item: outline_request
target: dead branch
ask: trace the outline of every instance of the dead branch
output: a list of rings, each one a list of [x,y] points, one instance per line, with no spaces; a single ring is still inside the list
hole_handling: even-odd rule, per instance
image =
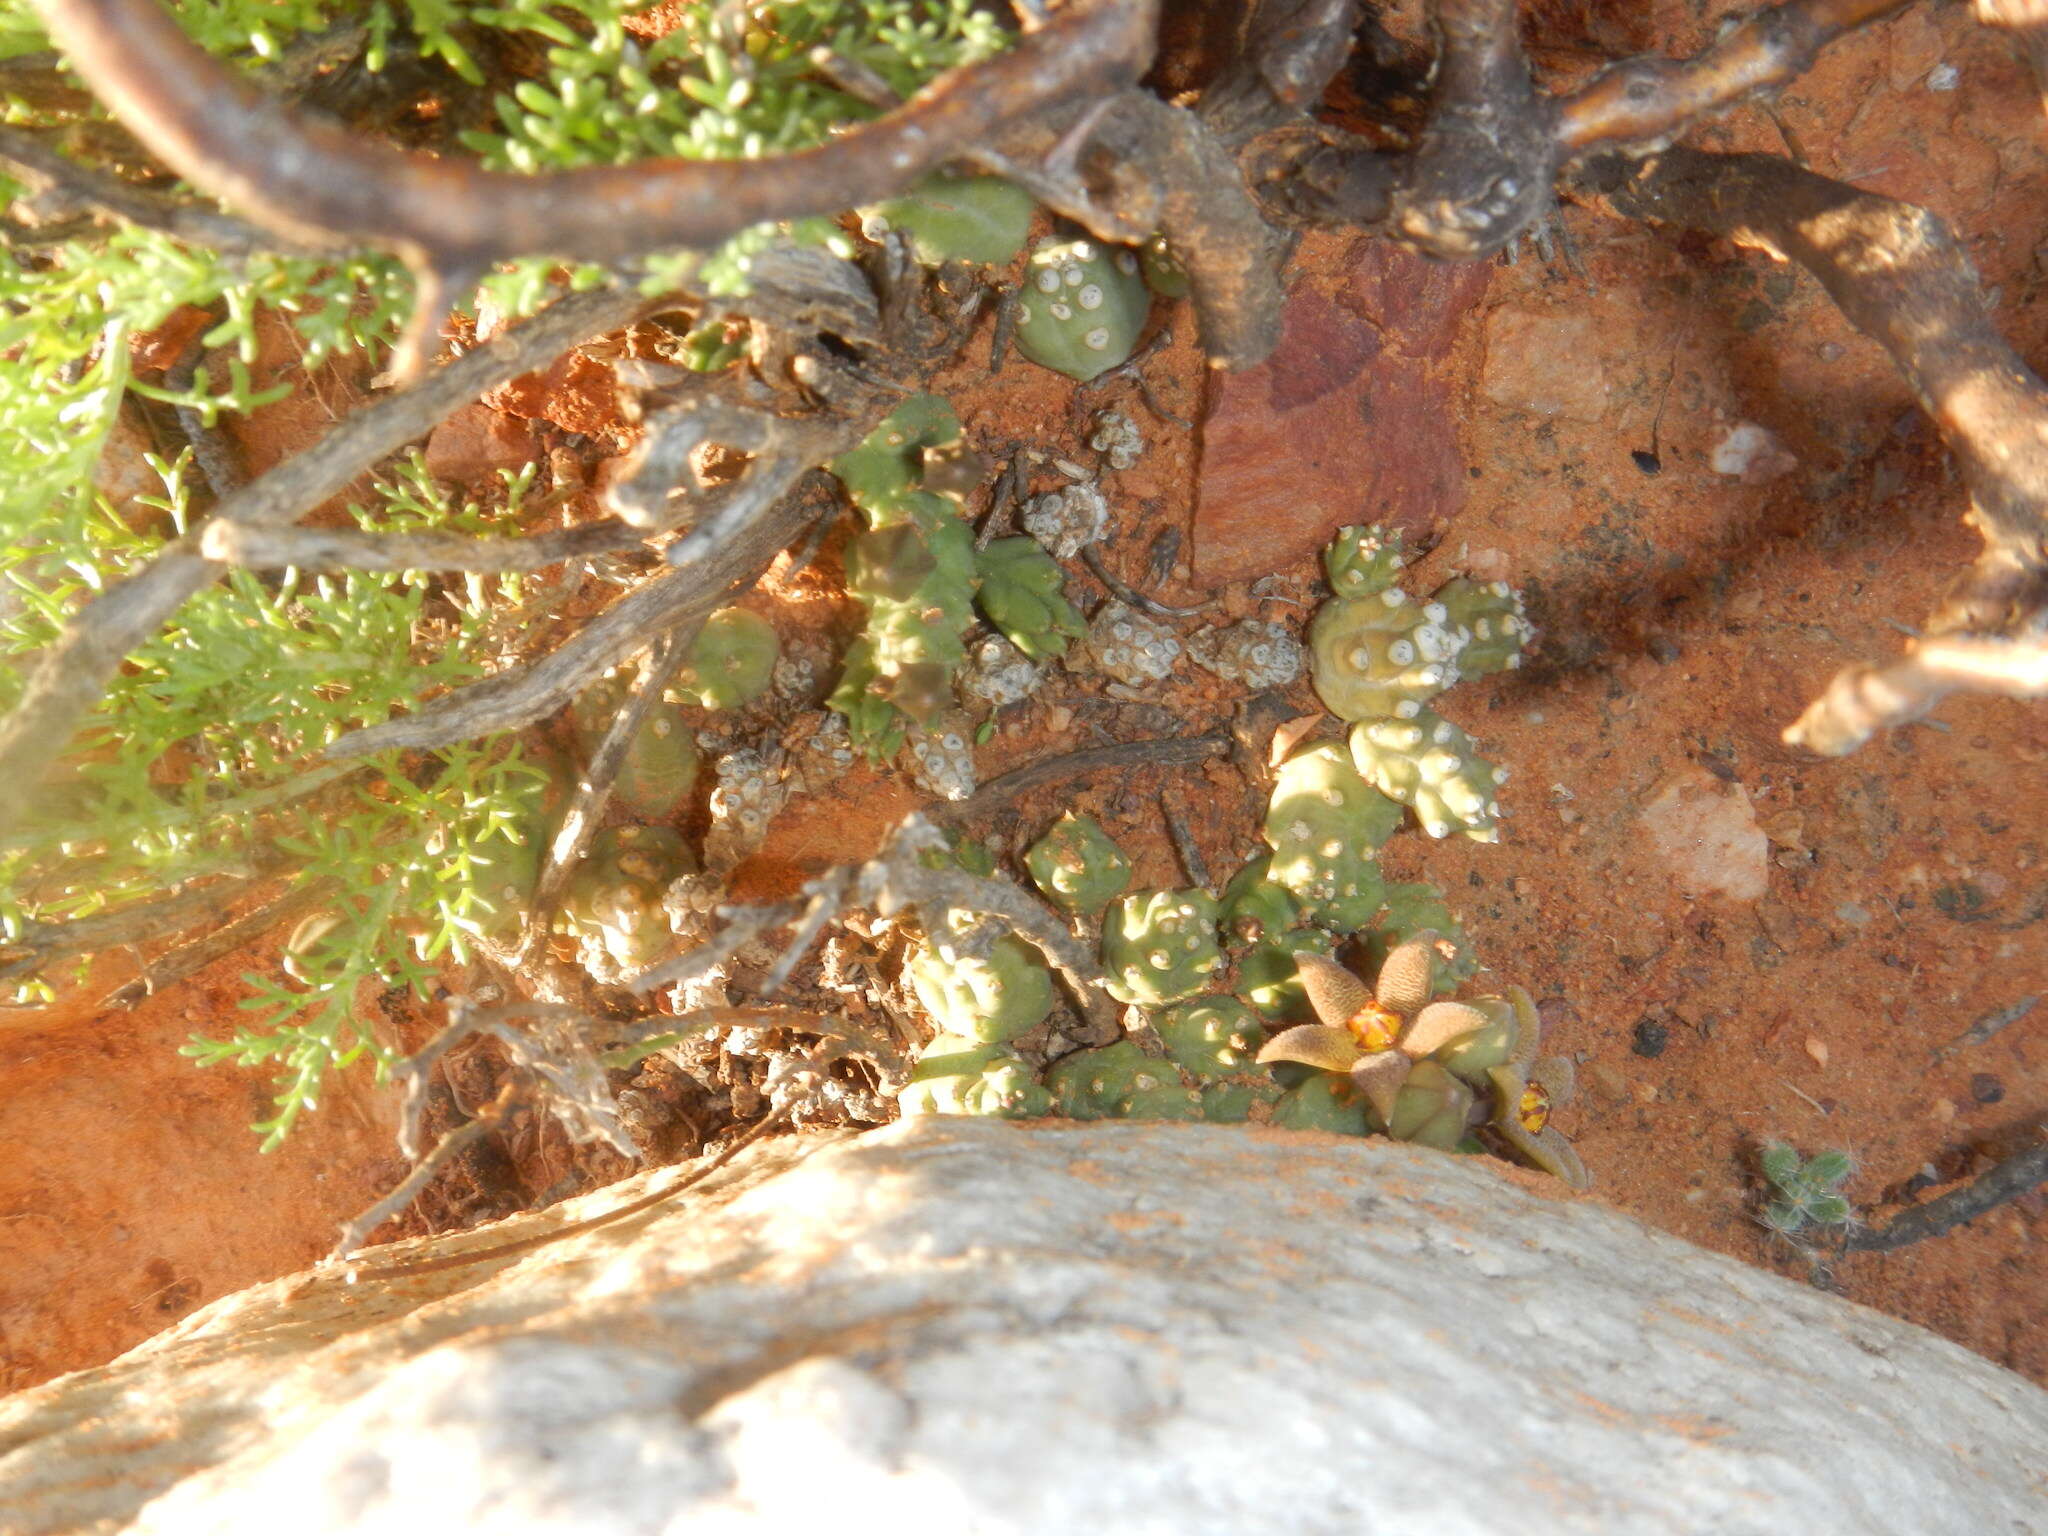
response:
[[[271,527],[212,521],[199,530],[198,550],[206,559],[257,569],[418,571],[441,572],[532,573],[558,563],[642,547],[647,536],[616,519],[603,520],[520,538],[482,538],[439,532],[408,534],[327,528]]]
[[[150,995],[192,975],[283,924],[312,910],[334,893],[337,884],[330,880],[314,880],[145,963],[142,973],[106,995],[98,1005],[105,1010],[123,1010],[137,1006]]]
[[[2048,111],[2048,4],[2041,0],[1975,0],[1975,12],[1980,22],[2010,30],[2027,60],[2041,97],[2044,111]]]
[[[530,663],[455,690],[425,705],[414,715],[345,733],[324,750],[329,759],[346,759],[393,748],[431,749],[497,731],[516,729],[553,713],[595,678],[667,630],[675,632],[679,644],[687,646],[711,611],[753,586],[775,555],[797,537],[812,514],[799,469],[793,489],[765,506],[749,524],[729,531],[723,541],[686,567],[666,572],[615,603],[554,651]],[[845,446],[859,440],[872,425],[847,424]]]
[[[2048,1182],[2048,1141],[1998,1163],[1963,1187],[1900,1214],[1882,1227],[1851,1230],[1842,1244],[1847,1251],[1887,1252],[1943,1233],[2023,1195]]]
[[[57,45],[108,107],[176,173],[272,230],[321,243],[371,243],[395,250],[419,271],[465,272],[526,252],[613,264],[657,249],[709,247],[754,224],[834,211],[888,196],[972,144],[990,139],[1008,122],[1057,103],[1131,83],[1152,57],[1155,5],[1149,0],[1086,0],[1060,9],[1002,54],[943,78],[898,109],[815,148],[770,158],[724,161],[666,160],[520,176],[405,152],[293,111],[260,96],[194,45],[165,10],[150,0],[38,0],[38,10]]]
[[[303,249],[239,218],[139,187],[120,177],[79,164],[48,144],[44,135],[18,127],[0,126],[0,161],[12,166],[36,191],[25,205],[17,204],[36,232],[80,218],[107,219],[166,234],[186,243],[209,247],[228,255]]]
[[[13,938],[0,938],[0,980],[36,972],[54,959],[98,953],[121,946],[172,937],[211,919],[254,886],[255,880],[233,879],[223,883],[194,883],[157,899],[59,923],[33,921],[25,923]]]
[[[1260,132],[1276,128],[1314,111],[1349,54],[1359,11],[1358,0],[1257,0],[1244,11],[1236,56],[1203,94],[1196,110],[1205,125],[1233,151]]]
[[[567,297],[390,399],[346,418],[316,444],[217,505],[214,519],[258,526],[290,523],[345,487],[351,480],[478,395],[553,359],[576,342],[628,323],[645,304],[637,295],[601,290]],[[180,603],[218,577],[227,567],[202,556],[190,539],[169,546],[137,574],[109,588],[79,609],[58,639],[40,654],[14,710],[0,721],[0,779],[17,790],[0,800],[0,835],[16,823],[48,765],[59,755],[126,655],[159,627]]]
[[[1694,124],[1790,82],[1811,66],[1820,49],[1845,34],[1903,8],[1910,0],[1792,0],[1754,15],[1689,61],[1647,57],[1620,61],[1578,90],[1557,98],[1535,91],[1515,37],[1512,0],[1438,0],[1434,17],[1441,46],[1428,125],[1412,153],[1395,153],[1368,139],[1311,124],[1284,124],[1247,146],[1247,170],[1268,214],[1289,224],[1364,226],[1440,259],[1472,260],[1502,248],[1548,209],[1560,167],[1598,147],[1652,150]]]
[[[1969,261],[1943,222],[1926,210],[1846,186],[1766,155],[1718,156],[1681,147],[1635,166],[1612,157],[1587,166],[1581,183],[1628,217],[1706,230],[1806,266],[1853,325],[1883,345],[1958,461],[1972,500],[1969,520],[1984,539],[1985,549],[1949,592],[1904,660],[1887,668],[1852,667],[1785,734],[1787,741],[1832,756],[1852,751],[1877,731],[1918,717],[1949,691],[1964,689],[2035,698],[2048,692],[2048,388],[1995,331]]]
[[[1125,774],[1142,767],[1191,768],[1231,748],[1230,738],[1222,732],[1197,736],[1136,741],[1079,750],[1035,761],[989,781],[966,800],[935,810],[934,815],[946,823],[958,823],[1001,808],[1023,795],[1045,786],[1112,772]]]

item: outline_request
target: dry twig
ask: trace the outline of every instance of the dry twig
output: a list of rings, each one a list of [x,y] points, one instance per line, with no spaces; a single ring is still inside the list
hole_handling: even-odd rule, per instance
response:
[[[1798,262],[1813,274],[1853,325],[1883,345],[1958,461],[1972,500],[1969,519],[1984,539],[1984,551],[1955,585],[1900,662],[1849,668],[1785,731],[1785,740],[1830,756],[1852,752],[1878,731],[1917,719],[1949,692],[1961,689],[2023,697],[2048,696],[2048,388],[1995,331],[1970,262],[1942,221],[1923,209],[1829,180],[1771,156],[1710,154],[1681,147],[1636,165],[1609,158],[1586,168],[1581,183],[1629,217],[1702,229]]]
[[[315,445],[219,503],[214,519],[258,526],[290,523],[476,396],[554,358],[579,341],[626,323],[644,306],[638,296],[602,290],[568,297],[424,379],[417,386],[346,418]],[[194,539],[169,546],[137,574],[111,586],[76,611],[58,639],[38,655],[16,706],[0,723],[0,780],[21,791],[0,799],[0,834],[16,822],[30,798],[27,791],[62,750],[125,656],[158,628],[181,603],[228,569],[198,553]]]
[[[1900,1214],[1882,1227],[1853,1229],[1846,1235],[1843,1245],[1847,1251],[1887,1252],[1943,1233],[2030,1192],[2048,1181],[2048,1140],[1995,1165],[1963,1187]]]

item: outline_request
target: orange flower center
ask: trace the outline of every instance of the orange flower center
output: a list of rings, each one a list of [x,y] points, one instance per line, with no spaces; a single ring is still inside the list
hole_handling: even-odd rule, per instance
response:
[[[1517,1109],[1518,1118],[1525,1129],[1532,1135],[1541,1133],[1547,1125],[1550,1117],[1552,1105],[1550,1094],[1542,1085],[1533,1083],[1526,1086],[1521,1094]]]
[[[1374,1053],[1392,1048],[1403,1025],[1402,1016],[1375,1001],[1368,1003],[1348,1021],[1347,1027],[1365,1052]]]

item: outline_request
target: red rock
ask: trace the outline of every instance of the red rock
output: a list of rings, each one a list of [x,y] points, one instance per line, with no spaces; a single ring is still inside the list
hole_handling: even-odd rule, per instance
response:
[[[484,480],[499,469],[519,469],[540,455],[539,435],[528,422],[504,414],[480,403],[472,403],[457,410],[433,430],[425,449],[426,468],[437,480],[470,485]]]
[[[1266,363],[1241,373],[1213,375],[1208,386],[1194,524],[1194,561],[1198,580],[1221,581],[1268,573],[1296,562],[1349,522],[1384,521],[1419,530],[1454,514],[1464,499],[1465,475],[1454,418],[1451,356],[1463,317],[1486,289],[1488,267],[1436,264],[1374,239],[1325,234],[1305,239],[1286,300],[1281,345]]]
[[[510,415],[553,423],[565,430],[594,436],[612,432],[622,425],[620,402],[614,375],[609,367],[573,349],[544,370],[525,374],[484,396],[485,403]]]
[[[154,372],[170,368],[180,360],[194,337],[213,327],[217,318],[199,307],[187,305],[176,310],[156,328],[131,336],[129,343],[132,366],[139,372]]]

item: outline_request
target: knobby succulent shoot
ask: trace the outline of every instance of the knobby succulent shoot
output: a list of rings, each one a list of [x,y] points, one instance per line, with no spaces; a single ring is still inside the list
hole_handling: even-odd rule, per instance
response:
[[[1265,1040],[1265,1031],[1257,1016],[1244,1004],[1231,997],[1204,996],[1185,1000],[1161,1010],[1152,1021],[1172,1060],[1187,1074],[1202,1080],[1245,1073],[1255,1066],[1255,1056]]]
[[[700,773],[700,756],[696,741],[679,707],[664,699],[651,704],[620,766],[612,790],[612,803],[636,818],[648,821],[671,821],[681,812]],[[629,674],[614,673],[585,690],[572,707],[572,723],[585,754],[593,753],[629,694]]]
[[[1088,628],[1087,654],[1096,668],[1127,687],[1141,688],[1163,681],[1172,673],[1183,648],[1171,629],[1122,602],[1113,600],[1101,606]]]
[[[1393,586],[1407,562],[1403,535],[1399,529],[1372,525],[1344,527],[1324,550],[1322,558],[1326,576],[1334,593],[1341,598],[1375,595]]]
[[[1053,1065],[1045,1076],[1055,1114],[1074,1120],[1119,1118],[1196,1120],[1204,1117],[1202,1094],[1184,1082],[1174,1063],[1147,1056],[1135,1043],[1124,1039],[1107,1046],[1075,1052]]]
[[[1498,841],[1500,809],[1496,796],[1508,773],[1480,756],[1473,738],[1455,725],[1425,708],[1410,719],[1380,719],[1357,723],[1350,734],[1351,756],[1361,775],[1383,794],[1412,808],[1425,833],[1436,839],[1456,832],[1475,841]]]
[[[1467,637],[1458,659],[1459,671],[1465,677],[1484,676],[1519,667],[1531,632],[1520,594],[1503,581],[1482,583],[1457,577],[1441,586],[1432,596],[1432,601],[1445,607],[1450,623]]]
[[[781,648],[774,627],[765,619],[744,609],[728,608],[713,613],[704,624],[671,685],[677,693],[692,697],[706,709],[734,709],[750,702],[769,690]]]
[[[1035,203],[1030,194],[1009,181],[993,176],[938,172],[924,178],[905,194],[873,206],[863,213],[863,232],[877,241],[893,229],[909,235],[916,258],[930,267],[957,260],[997,266],[1013,259],[1025,244]]]
[[[1375,855],[1402,822],[1402,808],[1366,784],[1341,748],[1323,743],[1295,753],[1277,772],[1264,828],[1264,839],[1274,851],[1269,867],[1270,879],[1290,891],[1311,921],[1337,930],[1355,929],[1369,923],[1381,907],[1385,889]]]
[[[1109,993],[1120,1001],[1152,1007],[1178,1002],[1202,990],[1223,962],[1216,934],[1217,900],[1204,890],[1150,891],[1124,897],[1112,906],[1104,922],[1101,953]]]
[[[869,609],[866,630],[849,648],[832,705],[846,716],[855,741],[878,757],[891,756],[902,743],[907,726],[927,724],[953,700],[953,679],[964,659],[963,635],[972,621],[975,563],[972,533],[960,516],[957,497],[925,488],[927,471],[943,464],[948,488],[960,485],[959,427],[949,405],[933,396],[917,396],[905,402],[859,446],[829,465],[867,519],[870,530],[855,540],[848,553],[848,590]]]
[[[1084,382],[1129,359],[1149,314],[1151,293],[1140,274],[1137,255],[1126,249],[1110,250],[1092,239],[1044,242],[1032,252],[1016,302],[1015,340],[1020,352],[1033,361]]]
[[[1462,632],[1450,627],[1448,611],[1441,604],[1416,602],[1398,587],[1389,586],[1368,595],[1333,599],[1320,607],[1310,623],[1313,685],[1326,707],[1341,718],[1353,722],[1381,718],[1414,719],[1426,703],[1458,680],[1457,658],[1463,644]]]
[[[1252,691],[1287,687],[1299,677],[1303,666],[1303,647],[1284,626],[1264,620],[1248,619],[1220,628],[1204,628],[1191,637],[1188,646],[1190,657],[1200,666],[1222,678]]]
[[[1093,917],[1128,888],[1132,871],[1130,860],[1093,817],[1067,813],[1025,853],[1025,862],[1034,882],[1050,901],[1071,915]]]
[[[915,951],[906,969],[917,997],[945,1033],[984,1043],[1011,1041],[1029,1032],[1045,1019],[1054,1003],[1050,972],[1033,947],[1012,934],[998,937],[978,956],[968,942],[972,919],[950,921]]]
[[[1155,234],[1140,247],[1139,255],[1142,277],[1155,294],[1168,299],[1186,298],[1191,290],[1187,273],[1168,245],[1163,234]]]
[[[1023,1118],[1041,1116],[1052,1108],[1052,1095],[1035,1080],[1028,1066],[1005,1045],[940,1034],[925,1048],[898,1102],[904,1114],[952,1114]]]
[[[599,981],[617,982],[658,962],[669,948],[674,937],[662,902],[667,886],[679,876],[694,872],[697,866],[680,834],[669,828],[629,825],[599,831],[588,855],[572,877],[556,921],[558,929],[576,939],[580,960]]]
[[[552,752],[528,748],[525,760],[538,772],[520,815],[478,841],[469,852],[471,871],[466,901],[450,912],[451,919],[469,933],[496,940],[508,940],[518,933],[527,919],[533,893],[556,820],[572,791],[568,767]]]
[[[1395,883],[1386,887],[1384,907],[1373,926],[1358,935],[1362,969],[1374,975],[1395,947],[1412,939],[1428,934],[1438,957],[1433,971],[1438,992],[1452,992],[1479,969],[1476,955],[1459,919],[1450,910],[1441,891],[1429,882]]]

